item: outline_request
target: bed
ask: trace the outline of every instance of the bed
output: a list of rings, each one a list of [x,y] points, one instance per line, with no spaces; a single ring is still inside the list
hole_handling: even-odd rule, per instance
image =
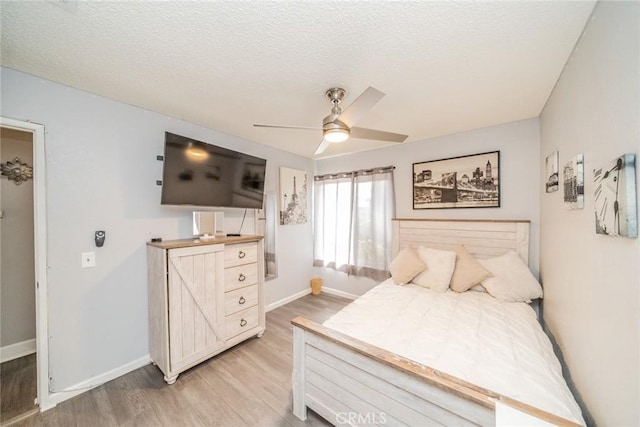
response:
[[[294,350],[294,365],[292,377],[294,414],[304,421],[309,407],[335,425],[515,425],[584,425],[581,413],[562,376],[561,368],[548,339],[537,322],[536,313],[528,304],[521,302],[500,302],[486,292],[437,292],[411,283],[400,286],[389,279],[371,290],[321,325],[300,317],[293,320]],[[407,248],[427,247],[447,251],[463,245],[474,258],[488,260],[514,253],[526,263],[529,258],[529,221],[445,220],[399,220],[394,220],[393,252],[398,255]]]

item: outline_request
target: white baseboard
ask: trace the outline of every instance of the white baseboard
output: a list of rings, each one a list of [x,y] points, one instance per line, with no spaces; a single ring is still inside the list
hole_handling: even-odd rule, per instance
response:
[[[352,300],[359,298],[359,296],[355,294],[348,293],[337,289],[325,287],[324,288],[323,286],[322,291],[329,294],[346,298]]]
[[[311,289],[310,288],[303,291],[298,292],[290,296],[270,304],[266,306],[266,312],[273,310],[281,306],[298,299],[307,295],[311,293]]]
[[[45,411],[54,407],[58,404],[74,397],[130,372],[145,366],[151,363],[151,357],[148,355],[111,370],[71,386],[59,391],[54,392],[50,392],[46,407],[41,405],[41,411]]]
[[[307,289],[275,302],[270,304],[266,308],[266,312],[268,312],[275,309],[305,296],[311,293],[311,289]],[[359,296],[355,294],[348,293],[337,289],[327,287],[323,287],[322,292],[333,295],[346,298],[352,300],[359,298]]]
[[[36,338],[28,340],[5,346],[0,348],[0,363],[2,363],[22,357],[36,352]]]

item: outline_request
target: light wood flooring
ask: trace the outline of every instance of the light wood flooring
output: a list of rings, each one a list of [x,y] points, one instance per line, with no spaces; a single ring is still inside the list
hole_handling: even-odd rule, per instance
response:
[[[330,424],[310,410],[306,422],[302,422],[292,414],[291,380],[292,362],[292,327],[289,321],[300,314],[321,323],[350,302],[344,298],[323,294],[318,296],[309,295],[267,313],[266,330],[262,338],[253,338],[181,374],[174,385],[167,385],[163,380],[163,375],[155,366],[149,365],[134,371],[65,402],[48,411],[34,415],[13,425],[20,426],[201,426],[325,426]]]
[[[36,359],[36,353],[5,362],[0,365],[0,425],[15,417],[33,410],[35,407],[34,401],[37,396]]]

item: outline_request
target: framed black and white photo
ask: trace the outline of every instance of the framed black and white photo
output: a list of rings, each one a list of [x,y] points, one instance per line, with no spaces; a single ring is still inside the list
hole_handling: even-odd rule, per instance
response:
[[[554,192],[558,190],[559,182],[559,156],[558,151],[555,151],[546,157],[545,164],[545,172],[546,184],[545,182],[546,193]]]
[[[303,224],[307,222],[307,175],[305,171],[283,167],[280,167],[280,225]]]
[[[462,208],[489,207],[500,207],[500,158],[499,151],[457,157],[423,162],[413,164],[413,209]]]
[[[582,154],[579,154],[564,165],[563,172],[564,204],[566,209],[580,209],[584,208],[584,159]]]
[[[637,218],[636,179],[635,154],[625,154],[606,164],[602,167],[594,170],[594,191],[595,223],[596,233],[614,236],[637,237],[638,233]]]

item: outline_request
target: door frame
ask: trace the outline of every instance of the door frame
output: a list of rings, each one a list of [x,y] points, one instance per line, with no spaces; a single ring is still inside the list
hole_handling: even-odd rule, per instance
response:
[[[37,376],[37,398],[36,402],[40,407],[41,411],[56,405],[50,401],[49,390],[48,318],[47,281],[47,236],[46,207],[45,130],[43,125],[26,121],[17,120],[4,117],[0,117],[0,127],[32,133],[33,155],[34,207],[34,250],[36,289],[36,354]]]

